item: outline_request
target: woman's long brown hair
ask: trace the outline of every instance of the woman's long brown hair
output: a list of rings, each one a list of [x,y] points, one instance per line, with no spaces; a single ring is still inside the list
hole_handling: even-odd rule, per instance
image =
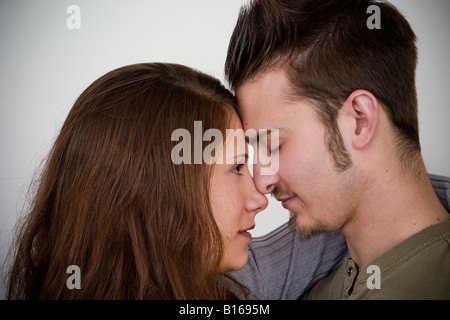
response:
[[[234,102],[233,95],[214,78],[185,66],[160,63],[146,63],[127,66],[111,71],[94,82],[80,96],[69,113],[42,170],[29,211],[20,225],[12,254],[14,258],[9,275],[8,299],[218,299],[237,298],[228,287],[229,279],[219,274],[218,268],[223,252],[223,243],[209,204],[209,186],[211,166],[206,164],[174,164],[171,159],[171,150],[178,142],[171,142],[171,134],[175,129],[184,128],[192,132],[195,119],[201,121],[204,129],[217,128],[224,132],[229,123]],[[69,265],[79,265],[81,276],[81,289],[69,289],[65,284],[70,275],[66,271]]]

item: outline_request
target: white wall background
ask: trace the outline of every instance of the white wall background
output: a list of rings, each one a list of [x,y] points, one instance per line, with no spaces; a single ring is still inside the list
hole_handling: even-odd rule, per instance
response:
[[[87,86],[100,76],[113,69],[131,63],[158,61],[186,64],[217,77],[223,81],[223,70],[227,47],[240,7],[246,0],[169,0],[165,1],[133,0],[42,0],[38,1],[0,0],[0,232],[0,262],[3,262],[12,238],[12,230],[17,218],[21,213],[28,186],[39,164],[45,157],[74,101]],[[417,82],[419,105],[420,133],[424,157],[428,172],[450,176],[450,105],[449,101],[450,65],[448,58],[450,54],[450,2],[446,0],[395,0],[394,4],[406,15],[419,39],[419,62],[417,74]],[[288,213],[271,198],[268,209],[257,216],[254,236],[263,235],[287,221]],[[81,30],[69,30],[66,25],[67,14],[65,9],[72,4],[78,5],[81,10]],[[0,282],[0,299],[4,293],[4,284]]]

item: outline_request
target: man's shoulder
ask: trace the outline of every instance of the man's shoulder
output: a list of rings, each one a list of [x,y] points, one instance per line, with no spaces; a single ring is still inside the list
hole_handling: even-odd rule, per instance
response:
[[[366,266],[357,271],[353,262],[350,258],[346,258],[342,266],[331,273],[303,295],[301,299],[450,299],[450,273],[445,271],[450,269],[450,220],[426,228],[375,259]]]

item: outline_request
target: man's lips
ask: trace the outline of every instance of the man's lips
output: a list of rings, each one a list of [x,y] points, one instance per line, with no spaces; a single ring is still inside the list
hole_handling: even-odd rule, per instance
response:
[[[292,202],[296,196],[294,195],[295,196],[283,197],[276,197],[277,200],[281,202],[283,207],[287,209],[289,209],[289,207]]]

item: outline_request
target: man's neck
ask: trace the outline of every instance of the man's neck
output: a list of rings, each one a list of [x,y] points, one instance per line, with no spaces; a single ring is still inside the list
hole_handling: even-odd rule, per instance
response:
[[[426,174],[421,178],[413,177],[384,170],[373,180],[368,187],[364,197],[351,219],[349,219],[342,229],[346,237],[351,257],[360,268],[377,257],[414,234],[434,224],[448,220],[448,213],[442,205],[436,195]]]

